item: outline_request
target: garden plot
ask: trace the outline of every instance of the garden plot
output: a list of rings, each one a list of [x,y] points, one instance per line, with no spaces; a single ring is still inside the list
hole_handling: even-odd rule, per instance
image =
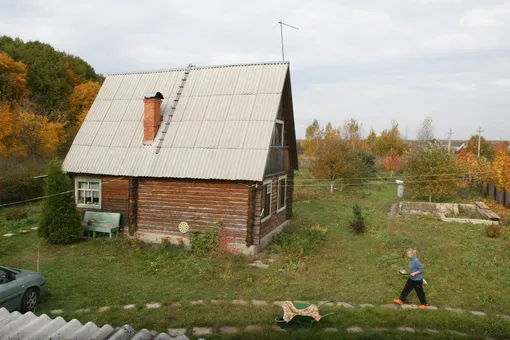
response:
[[[446,203],[409,202],[399,202],[392,205],[389,214],[390,216],[395,217],[406,215],[424,215],[437,216],[439,220],[446,222],[471,223],[474,224],[495,225],[499,224],[499,217],[487,208],[487,206],[480,207],[480,204],[468,204]]]

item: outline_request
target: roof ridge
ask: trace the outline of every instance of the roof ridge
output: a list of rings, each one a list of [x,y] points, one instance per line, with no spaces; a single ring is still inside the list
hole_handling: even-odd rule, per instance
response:
[[[269,61],[265,62],[254,62],[250,63],[230,64],[208,65],[198,66],[194,65],[191,70],[200,69],[225,68],[230,67],[250,66],[265,65],[290,65],[290,61]],[[106,73],[106,76],[119,75],[144,74],[160,73],[171,72],[185,71],[187,69],[184,67],[182,68],[175,68],[155,70],[131,72]]]

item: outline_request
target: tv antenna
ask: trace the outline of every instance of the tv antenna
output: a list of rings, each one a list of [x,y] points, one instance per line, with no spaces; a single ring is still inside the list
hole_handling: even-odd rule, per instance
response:
[[[285,23],[280,20],[278,23],[280,25],[281,37],[281,42],[282,56],[282,60],[285,61],[284,52],[284,47],[283,30],[283,26],[286,26],[294,29],[299,30],[299,28]]]

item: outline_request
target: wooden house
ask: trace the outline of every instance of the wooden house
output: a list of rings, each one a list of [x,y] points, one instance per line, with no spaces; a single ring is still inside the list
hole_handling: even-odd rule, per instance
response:
[[[63,169],[72,177],[78,209],[121,213],[121,226],[139,239],[156,242],[166,239],[172,242],[188,242],[189,234],[180,232],[179,225],[187,224],[191,231],[205,231],[219,221],[226,232],[235,236],[235,245],[241,252],[252,253],[267,245],[275,233],[279,232],[292,217],[294,170],[298,169],[289,62],[268,63],[187,68],[158,72],[123,74],[115,74],[107,76],[77,135],[63,164]]]

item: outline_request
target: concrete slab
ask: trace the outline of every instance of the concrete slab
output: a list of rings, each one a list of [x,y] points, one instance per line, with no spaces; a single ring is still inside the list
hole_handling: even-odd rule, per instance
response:
[[[186,328],[171,328],[167,330],[167,332],[170,336],[175,337],[185,335],[186,331]]]
[[[363,329],[359,327],[355,326],[347,328],[347,332],[350,333],[362,333],[363,331]]]
[[[262,261],[258,260],[254,262],[247,265],[262,269],[268,269],[269,267],[269,265],[263,263]]]
[[[444,307],[444,310],[450,311],[458,313],[463,313],[464,311],[464,309],[452,308],[448,307]]]
[[[151,309],[156,309],[161,307],[161,303],[155,302],[154,303],[150,303],[146,304],[146,308]]]
[[[246,331],[261,331],[265,328],[263,326],[259,325],[249,325],[245,327]]]
[[[227,334],[233,334],[238,333],[238,328],[236,327],[230,327],[224,326],[226,327],[220,327],[219,329],[220,333]]]
[[[424,328],[424,332],[429,333],[437,334],[441,332],[439,330],[426,328],[425,330]]]
[[[375,327],[370,329],[373,331],[378,332],[384,332],[388,331],[388,328],[380,327]]]
[[[398,330],[402,332],[404,332],[415,333],[415,329],[410,327],[397,327]]]
[[[477,311],[471,311],[472,314],[478,316],[482,316],[482,317],[486,316],[486,313]]]
[[[79,309],[74,312],[76,313],[83,313],[90,312],[90,309],[88,308],[82,308],[84,309]]]
[[[206,327],[193,327],[193,335],[198,336],[208,335],[212,334],[212,328]]]
[[[397,305],[393,304],[383,304],[385,305],[380,305],[381,308],[387,309],[391,309],[396,310],[398,308]]]
[[[252,304],[255,306],[267,306],[268,304],[268,302],[263,300],[252,300]]]
[[[402,307],[400,308],[405,309],[418,309],[418,306],[414,304],[405,304],[400,306]]]
[[[356,307],[352,304],[344,302],[338,302],[337,305],[338,306],[346,308],[353,308]]]
[[[248,305],[248,301],[244,300],[232,300],[232,304],[237,305]]]

